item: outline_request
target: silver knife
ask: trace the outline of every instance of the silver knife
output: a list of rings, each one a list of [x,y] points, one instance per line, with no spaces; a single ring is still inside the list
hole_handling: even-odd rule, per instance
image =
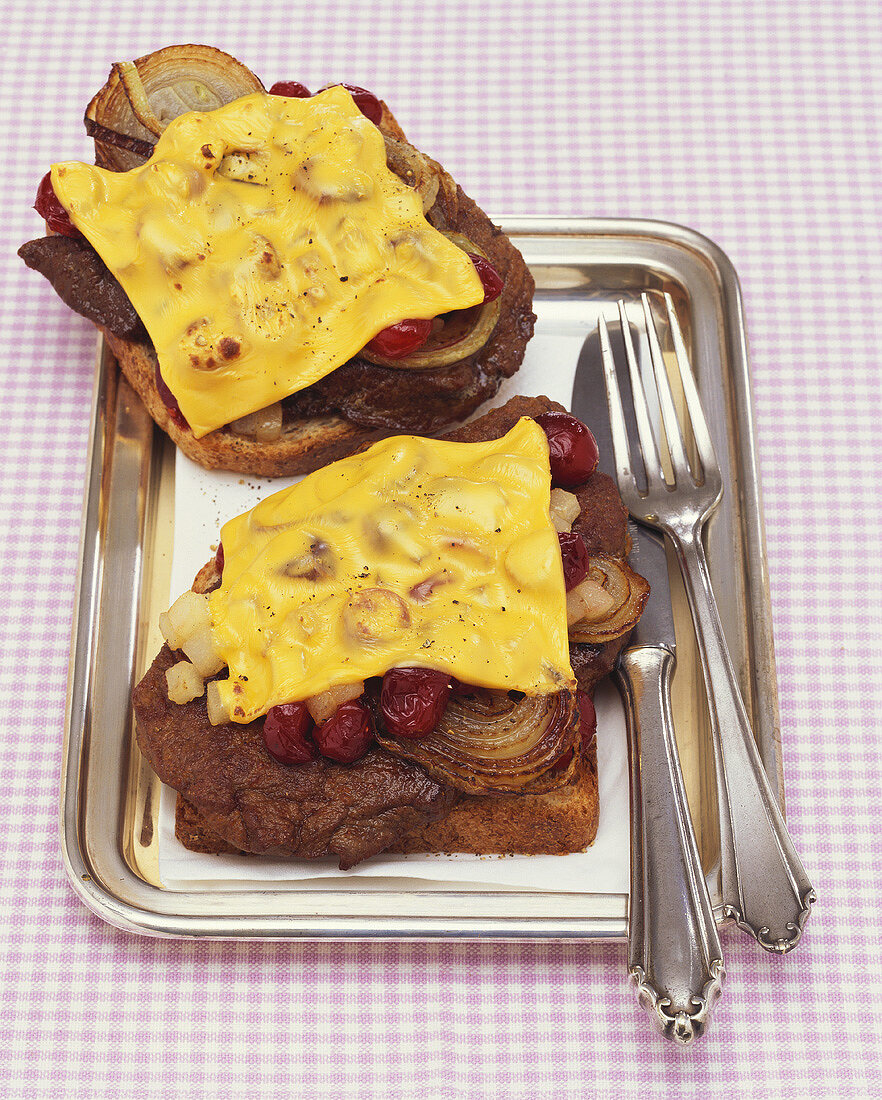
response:
[[[722,952],[699,855],[680,765],[671,712],[670,683],[676,660],[674,624],[664,544],[655,533],[631,523],[631,566],[649,581],[651,591],[640,620],[620,658],[616,677],[625,705],[631,764],[631,877],[629,911],[629,972],[636,982],[639,999],[668,1038],[687,1045],[703,1033],[725,977]],[[572,412],[593,430],[600,454],[599,469],[612,474],[614,463],[600,341],[596,332],[584,340],[576,370],[571,405]],[[630,396],[628,385],[619,388]],[[621,364],[624,354],[614,357]]]

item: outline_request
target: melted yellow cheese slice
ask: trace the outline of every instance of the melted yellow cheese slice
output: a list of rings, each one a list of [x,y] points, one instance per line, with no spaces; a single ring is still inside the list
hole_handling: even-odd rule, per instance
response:
[[[53,165],[51,176],[57,198],[124,288],[154,343],[163,377],[197,437],[308,386],[346,362],[384,328],[407,318],[429,318],[483,301],[481,282],[469,257],[425,221],[420,197],[387,168],[383,135],[358,109],[346,89],[335,86],[307,100],[254,93],[208,113],[188,112],[168,124],[147,164],[120,174],[78,162]]]
[[[221,533],[225,559],[222,586],[209,596],[213,638],[230,670],[229,680],[219,682],[221,696],[235,722],[248,722],[277,704],[302,700],[329,688],[381,675],[393,667],[421,666],[447,672],[470,685],[545,694],[576,686],[569,659],[564,582],[559,541],[549,516],[550,480],[546,435],[534,421],[525,417],[501,439],[477,443],[455,443],[402,435],[381,441],[362,454],[333,463],[227,523]]]

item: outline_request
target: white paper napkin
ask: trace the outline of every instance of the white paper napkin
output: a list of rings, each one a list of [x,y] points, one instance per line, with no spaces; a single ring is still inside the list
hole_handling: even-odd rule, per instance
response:
[[[478,888],[550,890],[586,893],[625,893],[628,887],[629,836],[628,770],[623,711],[616,691],[605,683],[597,691],[599,781],[601,812],[597,840],[588,851],[565,856],[377,855],[347,872],[338,871],[335,860],[286,860],[247,856],[209,855],[187,851],[174,836],[175,792],[163,787],[159,826],[159,862],[161,882],[169,889],[252,889],[272,882],[272,889],[316,889],[332,880],[335,888],[381,889],[400,888],[405,879],[423,889],[449,889],[453,883]],[[223,522],[254,506],[260,499],[291,484],[295,479],[264,479],[202,469],[178,452],[176,463],[174,551],[171,581],[172,598],[189,587],[195,574],[212,555]],[[572,335],[544,334],[540,322],[520,372],[503,386],[494,404],[499,404],[516,394],[543,394],[568,405],[576,362],[588,325],[575,326]]]

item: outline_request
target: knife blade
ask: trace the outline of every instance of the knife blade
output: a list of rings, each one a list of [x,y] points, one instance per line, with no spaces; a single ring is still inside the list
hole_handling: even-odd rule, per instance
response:
[[[629,899],[629,971],[637,985],[638,998],[667,1038],[687,1045],[703,1033],[725,976],[722,953],[687,801],[671,714],[670,683],[676,660],[674,622],[664,543],[655,533],[631,521],[631,566],[649,581],[651,590],[640,620],[620,658],[616,678],[625,706],[631,764],[631,883]],[[599,446],[599,469],[616,480],[604,367],[604,350],[598,329],[583,341],[574,380],[570,410],[590,427]],[[638,446],[628,379],[621,369],[625,361],[623,344],[614,360],[629,429],[632,454]]]
[[[663,537],[633,521],[629,521],[632,546],[630,561],[633,568],[650,583],[650,593],[640,620],[631,637],[630,645],[663,645],[674,654],[676,649],[673,613],[666,554]],[[571,412],[588,425],[595,437],[599,452],[598,468],[616,481],[614,455],[599,336],[596,331],[584,339],[575,374],[571,403]],[[624,345],[616,357],[617,373],[633,453],[639,453],[628,376],[618,368],[624,361]],[[615,340],[614,331],[609,334]]]

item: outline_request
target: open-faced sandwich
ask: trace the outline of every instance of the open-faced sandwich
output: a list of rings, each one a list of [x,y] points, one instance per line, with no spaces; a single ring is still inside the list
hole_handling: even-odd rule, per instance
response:
[[[611,479],[596,471],[597,450],[589,429],[545,398],[517,398],[440,440],[398,435],[323,468],[224,525],[217,554],[159,622],[167,642],[134,692],[139,747],[160,778],[179,792],[176,832],[186,846],[203,852],[236,851],[309,858],[334,855],[344,869],[378,852],[566,853],[581,850],[594,840],[598,815],[593,688],[610,670],[645,601],[649,586],[629,568],[626,514]]]
[[[232,57],[208,46],[172,46],[128,63],[118,63],[86,111],[86,127],[95,140],[96,164],[56,163],[40,185],[36,206],[51,234],[21,246],[23,261],[45,275],[65,302],[102,329],[124,372],[157,423],[185,453],[204,466],[267,475],[303,473],[395,432],[431,433],[466,418],[518,369],[533,328],[532,279],[520,254],[439,164],[410,145],[386,105],[369,92],[338,83],[314,94],[296,82],[275,83],[267,92],[259,79]]]

